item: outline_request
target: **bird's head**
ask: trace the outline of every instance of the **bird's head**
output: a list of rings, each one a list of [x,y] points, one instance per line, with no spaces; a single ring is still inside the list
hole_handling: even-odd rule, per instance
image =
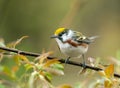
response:
[[[68,39],[69,38],[70,30],[65,28],[60,28],[56,29],[56,30],[53,36],[50,37],[52,38],[56,38],[62,41],[64,41]]]

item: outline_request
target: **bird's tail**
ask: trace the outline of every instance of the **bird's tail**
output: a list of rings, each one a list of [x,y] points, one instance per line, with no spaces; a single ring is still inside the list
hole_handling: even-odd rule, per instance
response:
[[[94,36],[87,38],[92,42],[94,42],[95,39],[100,37],[98,36]]]

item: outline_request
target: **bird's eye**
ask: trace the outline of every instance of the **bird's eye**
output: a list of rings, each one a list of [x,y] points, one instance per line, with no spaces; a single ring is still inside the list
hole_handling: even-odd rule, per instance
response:
[[[65,30],[58,35],[61,36],[64,34],[68,35],[68,30],[67,29]]]
[[[83,36],[84,37],[80,37],[81,40],[83,40],[87,38]]]
[[[64,33],[60,33],[59,36],[62,36],[63,34]]]
[[[83,40],[83,37],[79,38],[82,40]]]
[[[62,33],[60,33],[59,36],[62,36]]]
[[[66,32],[64,31],[60,33],[59,36],[61,36]]]

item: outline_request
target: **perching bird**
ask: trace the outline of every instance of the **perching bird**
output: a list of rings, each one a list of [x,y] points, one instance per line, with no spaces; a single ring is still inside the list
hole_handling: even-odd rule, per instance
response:
[[[61,52],[69,57],[67,58],[65,63],[67,63],[67,62],[70,58],[75,57],[80,58],[82,55],[83,59],[83,67],[85,67],[85,62],[84,55],[87,51],[89,46],[89,44],[93,42],[96,37],[97,39],[97,36],[89,37],[84,36],[82,33],[68,29],[64,28],[58,28],[55,32],[53,36],[50,38],[55,38],[55,39],[57,42]]]

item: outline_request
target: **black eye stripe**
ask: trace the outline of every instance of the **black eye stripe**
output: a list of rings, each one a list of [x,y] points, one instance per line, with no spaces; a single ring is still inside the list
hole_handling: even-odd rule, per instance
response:
[[[58,35],[61,36],[66,33],[68,36],[68,29],[65,30]]]
[[[62,34],[63,35],[64,34],[68,35],[68,29],[65,30],[58,35],[58,38],[63,42]]]

